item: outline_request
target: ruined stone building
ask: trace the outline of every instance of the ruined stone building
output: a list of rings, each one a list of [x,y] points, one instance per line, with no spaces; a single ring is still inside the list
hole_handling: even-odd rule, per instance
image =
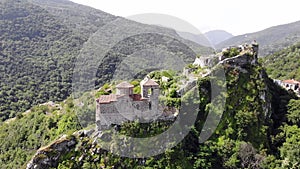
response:
[[[133,121],[137,119],[142,120],[149,121],[157,116],[161,115],[161,111],[159,109],[159,99],[158,99],[160,91],[159,86],[156,82],[148,77],[147,77],[142,81],[140,82],[141,90],[141,94],[134,94],[133,91],[134,86],[131,84],[125,81],[121,83],[116,86],[116,94],[103,95],[96,100],[96,122],[98,129],[105,126],[109,126],[112,124],[121,124],[127,121]]]
[[[212,58],[213,57],[199,57],[201,58],[196,58],[194,62],[193,61],[193,65],[197,66],[201,66],[199,67],[203,68],[207,66],[208,66],[208,67],[213,65]]]

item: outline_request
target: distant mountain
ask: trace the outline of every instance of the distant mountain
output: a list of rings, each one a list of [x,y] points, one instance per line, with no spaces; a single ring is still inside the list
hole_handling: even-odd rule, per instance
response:
[[[203,46],[211,47],[215,47],[217,44],[230,38],[234,36],[233,35],[225,31],[221,30],[213,30],[215,31],[210,31],[206,33],[202,34],[195,34],[188,32],[183,32],[177,31],[178,34],[182,37],[189,40],[197,43]]]
[[[258,32],[246,34],[238,36],[236,36],[218,44],[216,48],[221,49],[228,46],[236,45],[246,43],[250,43],[254,40],[256,40],[260,45],[260,51],[259,55],[261,56],[265,56],[273,53],[291,45],[292,45],[297,42],[300,41],[300,21],[296,22],[282,25],[272,27]]]
[[[207,32],[204,34],[213,46],[215,46],[221,42],[222,42],[233,37],[233,35],[232,34],[227,32],[223,30],[215,30]]]
[[[182,37],[189,40],[197,43],[204,46],[210,47],[214,46],[210,43],[210,40],[203,34],[195,34],[188,32],[183,32],[177,31],[177,34]]]
[[[119,17],[85,6],[77,4],[67,0],[8,0],[0,2],[0,104],[0,121],[13,117],[35,105],[49,101],[61,101],[71,94],[72,90],[72,83],[74,72],[75,62],[78,56],[92,56],[96,58],[100,52],[93,45],[109,43],[117,43],[104,58],[103,64],[98,67],[97,79],[90,79],[97,81],[96,85],[100,83],[104,83],[112,78],[111,76],[126,56],[134,54],[138,51],[148,47],[156,48],[159,52],[154,54],[158,55],[163,52],[170,57],[153,58],[155,60],[161,60],[165,59],[165,64],[170,64],[175,59],[171,56],[180,56],[190,63],[194,60],[196,53],[211,53],[212,49],[197,44],[188,40],[179,37],[174,30],[160,27],[142,24]],[[167,36],[150,36],[143,32],[154,32],[158,34],[169,35]],[[125,37],[139,32],[142,34],[129,38]],[[87,49],[84,55],[80,55],[82,48]],[[135,60],[139,60],[139,55],[136,55]],[[93,60],[90,60],[96,64],[101,64]],[[129,63],[128,69],[133,69]],[[121,37],[122,42],[118,43]],[[97,30],[102,29],[102,32]]]

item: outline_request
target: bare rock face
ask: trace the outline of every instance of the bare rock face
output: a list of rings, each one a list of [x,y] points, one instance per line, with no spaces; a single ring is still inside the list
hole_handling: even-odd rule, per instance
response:
[[[40,148],[31,160],[27,165],[27,169],[46,169],[54,167],[54,168],[58,166],[59,158],[64,155],[68,153],[71,149],[74,149],[77,143],[76,138],[73,136],[67,137],[69,136],[65,135],[53,143],[46,147]]]

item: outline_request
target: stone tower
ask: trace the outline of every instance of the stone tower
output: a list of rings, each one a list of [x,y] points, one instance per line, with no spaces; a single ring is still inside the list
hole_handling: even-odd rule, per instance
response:
[[[251,45],[252,45],[252,47],[254,54],[255,59],[259,58],[258,57],[259,44],[255,41],[257,40],[254,40]]]
[[[133,90],[134,86],[131,84],[125,81],[126,82],[123,82],[117,85],[116,88],[117,89],[116,94],[119,95],[131,95],[133,94]]]
[[[158,84],[147,76],[145,79],[140,82],[141,90],[141,95],[143,99],[149,99],[149,110],[158,110],[159,98],[159,92],[160,94],[159,86]]]
[[[148,77],[144,77],[146,78],[140,82],[141,90],[141,92],[142,98],[146,98],[148,99],[152,96],[158,96],[159,94],[159,85],[154,81],[147,76]]]

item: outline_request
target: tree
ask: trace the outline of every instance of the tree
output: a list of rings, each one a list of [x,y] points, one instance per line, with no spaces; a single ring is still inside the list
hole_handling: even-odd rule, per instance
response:
[[[300,126],[300,100],[295,100],[293,99],[289,101],[288,108],[288,113],[287,115],[288,119],[291,123],[296,124],[299,126]]]
[[[300,166],[299,160],[300,158],[300,129],[299,127],[295,125],[291,126],[286,125],[284,128],[284,131],[286,138],[285,142],[284,142],[282,147],[280,149],[280,155],[283,160],[282,162],[282,166],[286,168],[295,168]]]

